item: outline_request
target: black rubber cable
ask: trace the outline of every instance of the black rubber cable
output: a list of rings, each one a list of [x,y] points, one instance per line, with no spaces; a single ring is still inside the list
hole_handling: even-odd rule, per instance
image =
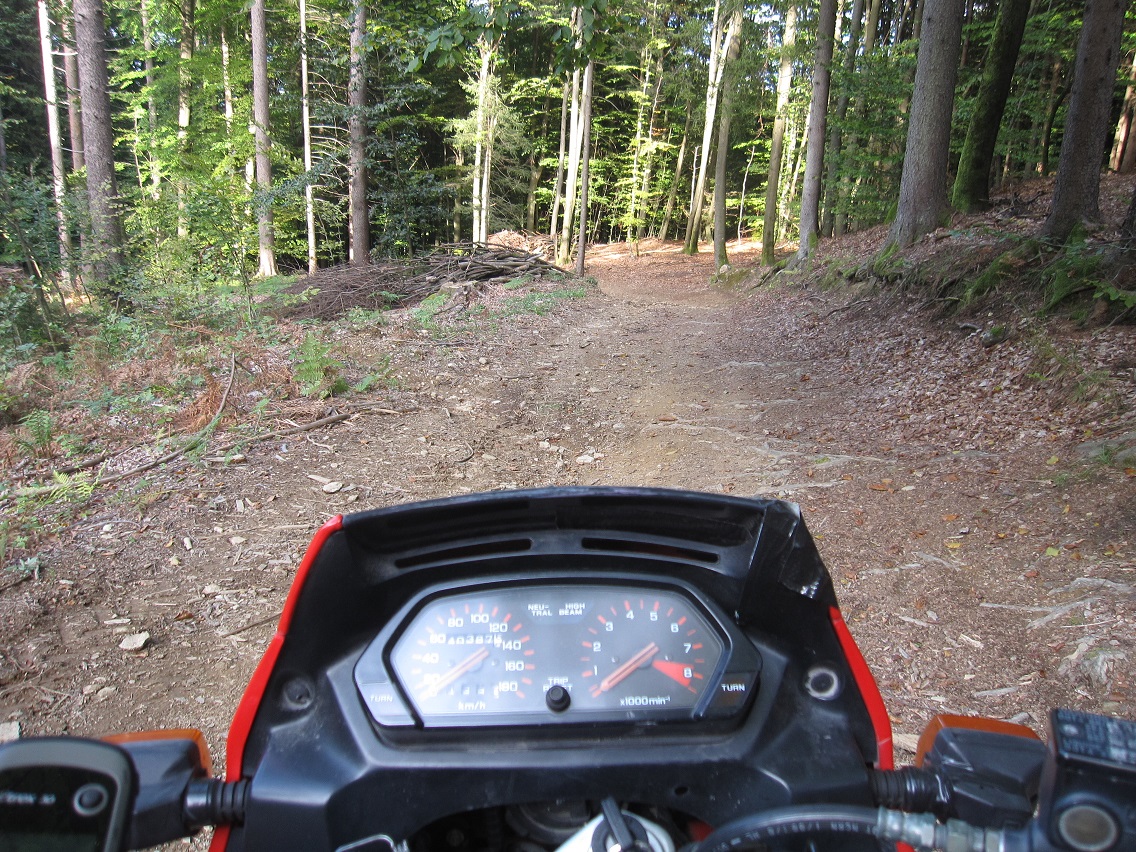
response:
[[[820,833],[854,834],[864,836],[876,836],[879,811],[868,807],[811,805],[801,805],[774,809],[731,822],[714,831],[694,847],[696,852],[737,852],[741,849],[778,839]]]

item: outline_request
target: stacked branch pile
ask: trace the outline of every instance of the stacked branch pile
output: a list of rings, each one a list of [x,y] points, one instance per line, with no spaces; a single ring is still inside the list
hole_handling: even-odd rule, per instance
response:
[[[366,265],[342,265],[325,269],[297,280],[286,292],[305,298],[283,310],[285,317],[331,320],[342,316],[352,309],[378,310],[412,304],[442,290],[464,300],[472,293],[492,285],[502,285],[528,275],[534,279],[551,274],[563,275],[562,271],[539,256],[502,246],[477,243],[455,243],[441,246],[432,253],[405,260],[386,259]]]

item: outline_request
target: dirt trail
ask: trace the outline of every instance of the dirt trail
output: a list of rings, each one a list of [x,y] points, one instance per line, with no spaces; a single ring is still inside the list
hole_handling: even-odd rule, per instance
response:
[[[881,322],[882,303],[861,307],[803,290],[728,294],[709,286],[709,258],[685,258],[673,248],[632,258],[624,246],[598,250],[589,266],[602,292],[562,303],[549,314],[509,316],[485,334],[438,340],[404,322],[364,332],[343,332],[342,345],[363,359],[389,352],[400,385],[379,399],[383,408],[331,428],[252,448],[245,464],[164,470],[133,505],[112,503],[58,543],[47,575],[3,595],[6,683],[0,694],[0,718],[20,721],[26,733],[202,726],[218,754],[237,700],[268,638],[300,555],[315,528],[331,514],[469,491],[557,484],[634,484],[784,497],[799,502],[835,578],[847,617],[879,679],[902,743],[909,744],[932,713],[947,710],[1013,718],[1040,727],[1047,706],[1061,704],[1136,716],[1136,564],[1131,556],[1136,518],[1134,479],[1119,466],[1089,466],[1074,453],[1087,413],[1053,406],[1024,378],[1030,357],[1028,340],[988,349],[954,328],[901,311]],[[121,638],[145,629],[152,644],[139,655],[118,649]],[[1131,347],[1131,332],[1113,331],[1094,346]]]

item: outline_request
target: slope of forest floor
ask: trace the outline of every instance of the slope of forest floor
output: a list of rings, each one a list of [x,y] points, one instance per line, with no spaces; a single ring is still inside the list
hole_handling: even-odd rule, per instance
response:
[[[1023,312],[1008,295],[950,313],[923,289],[833,282],[832,268],[867,267],[871,236],[827,243],[815,280],[762,286],[756,246],[731,245],[734,268],[756,270],[727,288],[712,285],[709,254],[686,257],[674,243],[598,247],[587,266],[598,287],[566,279],[491,288],[457,319],[418,306],[321,325],[286,324],[286,340],[268,345],[253,335],[219,346],[207,327],[191,330],[197,350],[177,360],[162,348],[115,367],[91,342],[90,364],[117,395],[96,405],[75,405],[77,389],[46,368],[25,368],[7,382],[55,417],[50,436],[8,428],[2,437],[12,489],[30,487],[64,465],[62,435],[80,433],[106,453],[101,474],[130,474],[92,492],[73,471],[63,507],[5,492],[5,516],[40,518],[0,576],[0,718],[28,734],[197,726],[219,756],[233,709],[269,638],[300,557],[315,529],[332,514],[471,491],[546,485],[605,484],[668,486],[799,501],[833,576],[850,625],[880,683],[903,748],[936,712],[981,713],[1041,727],[1048,706],[1063,705],[1136,717],[1136,336],[1133,326],[1098,316]],[[154,411],[162,411],[167,434],[191,433],[216,420],[204,449],[141,472],[160,452]],[[302,396],[294,362],[302,349],[327,389],[356,386],[338,397]],[[192,406],[168,404],[177,388],[193,397]],[[130,387],[134,406],[115,405]]]

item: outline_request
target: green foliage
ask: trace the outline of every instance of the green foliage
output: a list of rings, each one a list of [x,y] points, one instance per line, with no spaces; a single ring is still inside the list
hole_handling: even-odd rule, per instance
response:
[[[436,292],[422,300],[416,307],[411,310],[411,316],[416,323],[427,329],[436,329],[435,316],[445,305],[449,299],[446,293]]]
[[[49,412],[37,409],[28,414],[22,419],[21,424],[30,438],[20,442],[25,448],[37,456],[48,455],[55,438],[55,420]]]
[[[547,291],[533,291],[520,296],[514,296],[507,299],[503,310],[496,314],[500,317],[505,317],[526,314],[544,316],[551,312],[560,300],[583,298],[590,292],[585,285],[573,287],[565,287]]]
[[[295,376],[300,385],[301,392],[306,396],[323,399],[347,391],[350,387],[342,375],[345,366],[332,356],[330,347],[313,333],[308,333],[295,354]]]
[[[1090,293],[1092,299],[1105,299],[1116,302],[1125,310],[1136,308],[1136,292],[1119,288],[1113,279],[1115,268],[1111,247],[1086,240],[1083,235],[1075,234],[1041,270],[1040,281],[1045,297],[1045,309],[1050,312],[1067,299],[1080,293]]]
[[[375,369],[358,382],[351,386],[351,390],[358,393],[364,393],[377,386],[394,387],[397,383],[393,373],[390,355],[384,355],[375,365]]]

